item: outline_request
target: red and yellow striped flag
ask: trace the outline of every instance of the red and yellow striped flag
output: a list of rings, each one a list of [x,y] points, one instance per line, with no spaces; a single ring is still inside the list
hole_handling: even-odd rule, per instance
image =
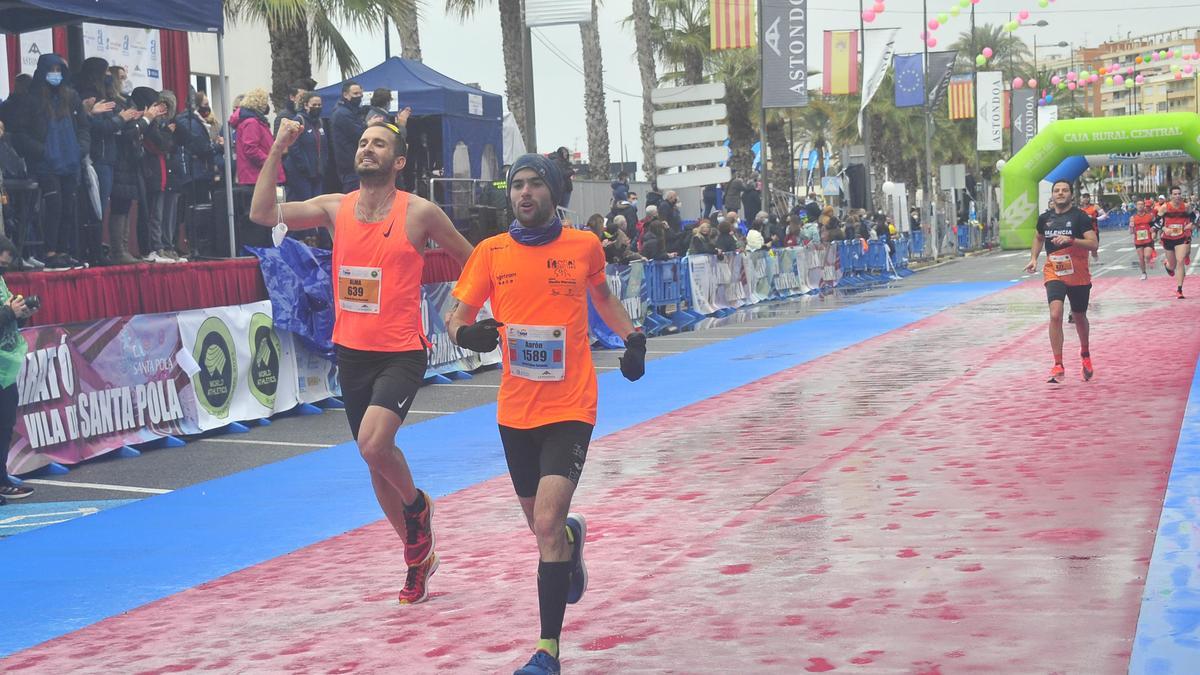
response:
[[[949,119],[954,120],[975,118],[974,91],[974,76],[970,74],[953,76],[949,85],[948,92]]]
[[[756,37],[757,30],[755,9],[757,0],[710,0],[710,50],[717,50],[752,47],[757,44]]]
[[[823,94],[828,95],[843,95],[857,93],[859,88],[858,75],[858,31],[824,31],[824,53]]]

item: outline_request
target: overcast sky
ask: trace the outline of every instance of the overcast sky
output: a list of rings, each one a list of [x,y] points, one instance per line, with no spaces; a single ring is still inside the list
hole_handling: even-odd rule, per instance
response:
[[[976,7],[977,23],[1002,23],[1022,8],[1031,11],[1030,23],[1044,18],[1051,24],[1045,28],[1023,27],[1016,34],[1031,43],[1067,41],[1091,46],[1129,34],[1136,36],[1168,29],[1200,26],[1200,0],[1147,0],[1148,6],[1133,5],[1126,0],[1055,0],[1045,9],[1039,9],[1037,0],[982,0]],[[534,29],[550,46],[534,38],[534,68],[538,149],[545,152],[561,145],[586,153],[581,45],[578,26],[559,26]],[[477,83],[487,91],[505,95],[498,12],[494,2],[487,4],[473,19],[464,24],[444,13],[442,1],[422,3],[421,39],[424,63],[459,81]],[[640,87],[632,28],[621,24],[629,12],[629,0],[607,0],[599,9],[600,34],[605,61],[604,83],[607,89],[612,161],[619,161],[621,154],[619,129],[623,129],[628,160],[640,160]],[[858,28],[858,8],[844,0],[809,0],[809,69],[820,70],[822,30]],[[902,52],[920,51],[921,3],[916,0],[885,0],[887,9],[869,28],[900,27],[898,50]],[[349,31],[348,37],[365,69],[377,64],[385,57],[381,30],[373,35]],[[959,33],[970,29],[968,10],[934,33],[941,46],[953,43]],[[949,11],[953,0],[929,1],[930,16]],[[393,54],[399,54],[399,38],[392,30]],[[341,81],[334,71],[321,83]],[[623,127],[618,127],[618,108],[623,112]],[[809,86],[819,86],[818,77]]]

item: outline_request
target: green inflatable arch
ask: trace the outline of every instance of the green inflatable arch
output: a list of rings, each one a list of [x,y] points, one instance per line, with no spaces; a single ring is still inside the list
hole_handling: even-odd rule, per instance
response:
[[[1193,113],[1167,113],[1162,114],[1076,119],[1055,121],[1042,130],[1011,159],[1005,164],[1000,173],[1002,181],[1002,206],[999,229],[1001,247],[1005,249],[1029,248],[1034,235],[1037,217],[1044,205],[1039,204],[1038,183],[1067,157],[1114,153],[1125,153],[1147,151],[1182,150],[1200,161],[1200,115]]]

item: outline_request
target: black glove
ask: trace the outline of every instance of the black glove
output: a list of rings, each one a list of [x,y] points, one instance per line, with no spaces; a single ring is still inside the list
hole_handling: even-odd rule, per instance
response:
[[[456,342],[461,347],[482,353],[487,353],[496,349],[499,343],[499,335],[498,328],[504,325],[493,318],[489,318],[471,325],[460,326],[456,334]]]
[[[626,350],[623,356],[619,358],[621,374],[629,381],[637,381],[645,374],[646,336],[640,332],[634,332],[625,338]]]

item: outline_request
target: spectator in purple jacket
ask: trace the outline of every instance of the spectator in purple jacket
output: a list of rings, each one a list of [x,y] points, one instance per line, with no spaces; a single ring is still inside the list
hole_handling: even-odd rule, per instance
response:
[[[268,96],[265,89],[257,88],[245,93],[240,107],[233,112],[230,122],[237,132],[236,150],[237,162],[237,184],[253,186],[256,182],[262,167],[274,141],[266,116],[269,110]],[[277,184],[285,183],[285,173],[281,164],[276,180]]]

